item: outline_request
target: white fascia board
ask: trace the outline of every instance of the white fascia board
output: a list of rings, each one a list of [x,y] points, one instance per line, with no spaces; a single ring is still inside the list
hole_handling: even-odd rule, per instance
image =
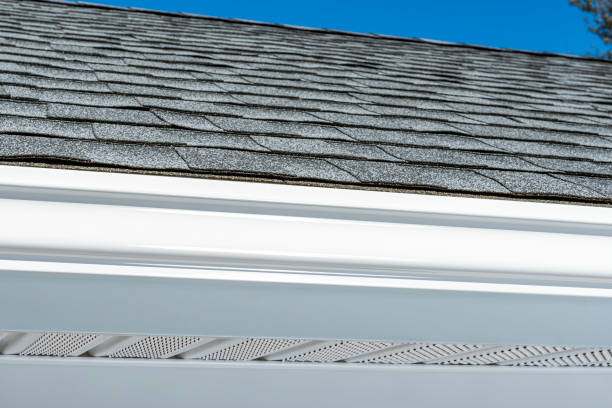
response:
[[[217,407],[366,407],[380,406],[391,407],[419,406],[424,407],[488,408],[545,407],[602,407],[610,405],[609,385],[612,380],[612,370],[598,368],[484,367],[411,365],[401,366],[377,365],[247,362],[205,362],[177,360],[125,360],[90,358],[60,358],[0,356],[0,399],[6,406],[33,407],[44,406],[53,401],[53,406],[103,408],[111,406],[156,407],[191,407],[205,401],[207,405]]]
[[[162,334],[330,339],[407,340],[505,344],[608,345],[612,329],[600,324],[612,310],[612,209],[603,207],[306,187],[273,184],[6,166],[0,166],[0,320],[3,330],[78,331],[136,334]]]

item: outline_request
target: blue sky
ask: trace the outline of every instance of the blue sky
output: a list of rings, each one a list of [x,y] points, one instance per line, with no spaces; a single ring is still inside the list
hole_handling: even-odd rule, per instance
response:
[[[324,28],[331,28],[359,32],[377,33],[484,45],[498,47],[577,54],[584,54],[598,47],[602,49],[602,42],[588,31],[581,11],[569,5],[569,0],[362,0],[281,0],[99,0],[88,0],[97,3],[171,11],[179,11],[223,17],[230,17]]]

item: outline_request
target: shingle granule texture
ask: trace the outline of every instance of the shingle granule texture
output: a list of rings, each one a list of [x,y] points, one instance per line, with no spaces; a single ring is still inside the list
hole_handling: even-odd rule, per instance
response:
[[[0,160],[7,162],[67,163],[82,168],[139,169],[146,172],[275,180],[294,183],[328,183],[339,187],[384,188],[519,198],[612,204],[612,62],[603,60],[313,29],[47,0],[0,0]]]

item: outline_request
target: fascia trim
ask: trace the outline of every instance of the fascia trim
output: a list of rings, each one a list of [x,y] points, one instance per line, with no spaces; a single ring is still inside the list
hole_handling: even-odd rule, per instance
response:
[[[128,400],[134,406],[160,407],[165,406],[188,407],[203,401],[215,407],[249,406],[254,407],[330,407],[334,406],[371,407],[377,405],[400,407],[411,405],[433,407],[481,407],[552,406],[556,407],[599,406],[609,400],[608,386],[612,378],[612,371],[607,369],[502,367],[361,366],[352,364],[304,364],[257,362],[231,363],[162,360],[156,361],[98,359],[32,358],[0,356],[0,381],[3,401],[10,406],[39,406],[51,401],[66,408],[84,406],[95,408],[122,405]]]

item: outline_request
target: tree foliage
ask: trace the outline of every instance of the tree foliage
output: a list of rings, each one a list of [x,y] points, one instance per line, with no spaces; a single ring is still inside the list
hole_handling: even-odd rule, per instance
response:
[[[599,36],[607,46],[612,45],[612,0],[570,0],[570,4],[578,7],[589,15],[584,19],[589,25],[589,30]],[[610,50],[597,52],[602,56],[608,58],[612,58],[612,49]]]

